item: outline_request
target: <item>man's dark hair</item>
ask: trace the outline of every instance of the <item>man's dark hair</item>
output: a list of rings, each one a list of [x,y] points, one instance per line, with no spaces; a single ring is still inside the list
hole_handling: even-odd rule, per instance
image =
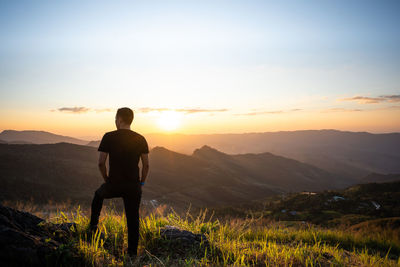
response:
[[[133,112],[130,108],[126,107],[122,107],[124,108],[118,108],[116,116],[122,119],[123,122],[130,125],[132,122],[134,117],[134,113]]]

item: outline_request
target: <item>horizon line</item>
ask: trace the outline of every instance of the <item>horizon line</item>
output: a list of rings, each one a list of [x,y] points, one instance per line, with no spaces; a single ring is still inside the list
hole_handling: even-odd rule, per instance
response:
[[[145,135],[177,135],[190,136],[209,135],[207,136],[214,135],[234,135],[253,134],[276,133],[298,132],[311,131],[335,131],[339,132],[358,133],[377,134],[375,135],[382,134],[400,134],[400,132],[376,132],[360,131],[342,130],[330,128],[325,128],[321,129],[309,129],[287,130],[270,131],[254,132],[236,132],[214,133],[192,133],[170,132],[155,132],[139,133]],[[35,130],[27,129],[23,130],[7,129],[0,129],[0,134],[6,131],[26,132],[30,131],[35,132],[43,132],[70,138],[78,139],[82,141],[89,141],[87,142],[95,141],[99,140],[91,140],[71,135],[66,135],[44,130]],[[135,131],[135,128],[130,130]],[[117,129],[113,129],[112,131]],[[101,139],[101,135],[99,138]]]

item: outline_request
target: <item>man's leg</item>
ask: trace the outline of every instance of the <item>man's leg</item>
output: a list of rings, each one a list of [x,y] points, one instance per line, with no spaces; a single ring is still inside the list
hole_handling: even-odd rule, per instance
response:
[[[91,213],[90,228],[94,230],[95,229],[97,228],[98,223],[104,199],[109,198],[117,197],[118,193],[116,189],[112,184],[108,183],[103,183],[95,192],[91,207]]]
[[[127,218],[128,238],[128,254],[133,255],[137,255],[137,250],[139,238],[139,210],[142,192],[140,185],[138,187],[137,185],[132,187],[127,194],[123,196],[126,218]]]

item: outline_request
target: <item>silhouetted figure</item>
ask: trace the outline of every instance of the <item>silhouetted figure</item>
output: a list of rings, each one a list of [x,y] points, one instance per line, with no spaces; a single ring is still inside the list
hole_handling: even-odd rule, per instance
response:
[[[90,230],[96,231],[104,199],[108,198],[123,197],[125,212],[127,220],[128,236],[128,254],[136,257],[139,238],[139,209],[142,191],[141,187],[143,186],[147,176],[149,168],[149,164],[148,155],[149,151],[146,139],[138,133],[129,129],[134,117],[132,110],[126,107],[118,109],[115,119],[117,130],[105,133],[98,148],[99,153],[99,158],[98,165],[105,182],[96,190],[92,203],[91,211]],[[109,174],[107,174],[106,159],[109,154]],[[142,160],[142,169],[140,176],[138,164],[140,159]]]

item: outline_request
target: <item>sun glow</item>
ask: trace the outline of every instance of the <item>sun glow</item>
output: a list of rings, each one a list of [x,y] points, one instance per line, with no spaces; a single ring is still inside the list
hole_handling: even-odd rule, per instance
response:
[[[178,113],[180,112],[170,111],[163,111],[160,115],[157,120],[158,126],[164,130],[165,130],[169,131],[177,129],[181,124],[182,118],[182,114]]]

